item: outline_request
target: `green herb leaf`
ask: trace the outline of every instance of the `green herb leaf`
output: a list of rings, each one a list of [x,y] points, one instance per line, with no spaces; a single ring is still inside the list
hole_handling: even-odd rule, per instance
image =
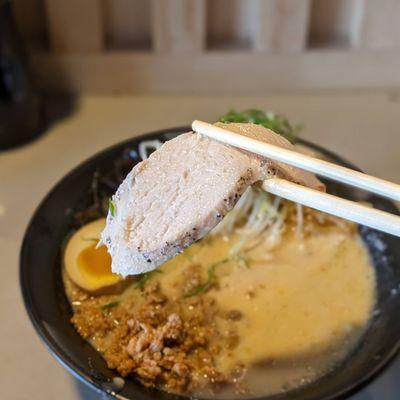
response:
[[[99,307],[100,310],[103,314],[104,315],[112,308],[113,308],[119,305],[121,303],[118,301],[114,301],[103,305]]]
[[[91,237],[82,237],[80,238],[84,241],[88,241],[99,242],[100,239],[99,238]]]
[[[134,288],[143,289],[145,285],[151,277],[153,275],[156,273],[160,274],[164,272],[161,270],[156,269],[156,270],[151,271],[143,274],[141,276],[133,285]]]
[[[216,277],[216,269],[217,267],[230,261],[231,259],[232,258],[228,258],[221,260],[213,264],[208,267],[207,275],[207,279],[204,283],[199,285],[183,295],[184,298],[189,298],[197,295],[203,292],[204,292],[210,288],[214,282]]]
[[[109,207],[109,211],[112,217],[115,217],[116,213],[116,206],[114,201],[110,198],[108,203]]]
[[[259,124],[283,136],[290,141],[294,140],[302,129],[301,125],[292,126],[289,122],[287,118],[281,115],[270,112],[265,113],[264,111],[257,109],[248,109],[238,113],[236,110],[231,110],[219,118],[219,122],[228,123],[232,122],[241,123],[250,123]]]
[[[237,255],[235,259],[237,260],[238,264],[242,267],[244,267],[248,269],[250,268],[249,262],[248,262],[247,258],[242,255]]]

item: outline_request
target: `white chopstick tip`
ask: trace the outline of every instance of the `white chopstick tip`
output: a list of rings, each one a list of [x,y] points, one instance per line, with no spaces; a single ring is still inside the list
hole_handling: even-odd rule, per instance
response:
[[[197,132],[197,128],[202,125],[208,123],[203,122],[199,120],[194,120],[192,123],[192,127],[193,131]]]
[[[222,129],[208,123],[198,120],[194,120],[192,123],[192,130],[197,133],[205,135],[210,137],[213,138],[212,135],[213,130],[215,130]]]

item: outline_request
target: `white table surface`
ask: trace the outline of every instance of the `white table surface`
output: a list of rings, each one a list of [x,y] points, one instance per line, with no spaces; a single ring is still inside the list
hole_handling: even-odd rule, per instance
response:
[[[75,113],[51,127],[46,134],[30,145],[11,151],[0,153],[0,231],[1,277],[2,283],[0,293],[0,376],[1,398],[11,400],[95,399],[96,395],[82,385],[77,383],[49,354],[35,333],[23,308],[18,281],[18,255],[23,233],[28,221],[39,201],[59,179],[78,163],[110,145],[139,134],[163,128],[189,124],[194,118],[212,121],[231,107],[239,108],[254,107],[266,109],[286,114],[294,122],[302,122],[306,127],[303,137],[325,146],[347,158],[369,173],[400,183],[400,93],[347,93],[280,95],[265,97],[180,97],[97,96],[79,98]],[[355,396],[352,400],[398,400],[400,391],[400,361],[396,361],[378,380]]]

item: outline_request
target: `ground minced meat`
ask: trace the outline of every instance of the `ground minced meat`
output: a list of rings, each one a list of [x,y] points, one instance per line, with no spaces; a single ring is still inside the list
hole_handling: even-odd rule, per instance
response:
[[[115,369],[124,377],[131,375],[138,377],[145,386],[162,388],[167,391],[177,393],[183,392],[187,393],[194,392],[205,387],[209,387],[216,391],[228,383],[238,383],[236,370],[234,376],[229,376],[216,369],[214,358],[223,348],[231,348],[237,345],[239,336],[233,331],[228,332],[225,336],[220,334],[214,325],[209,323],[218,315],[225,319],[227,315],[220,312],[212,299],[202,296],[185,299],[168,299],[161,291],[157,282],[149,282],[141,293],[141,305],[130,304],[130,298],[125,300],[123,306],[117,306],[104,309],[104,305],[113,303],[113,296],[90,297],[80,301],[71,320],[81,336],[89,340],[105,359],[109,368]],[[69,291],[72,298],[81,296],[80,290],[75,287]],[[183,292],[193,285],[186,281],[182,287]]]

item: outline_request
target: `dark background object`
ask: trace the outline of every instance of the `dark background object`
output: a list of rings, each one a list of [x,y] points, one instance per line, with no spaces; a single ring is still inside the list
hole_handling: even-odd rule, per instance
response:
[[[110,394],[118,389],[111,382],[117,374],[108,368],[100,355],[76,331],[70,322],[71,309],[64,292],[61,276],[61,246],[73,226],[73,214],[85,210],[93,201],[92,185],[94,173],[106,178],[118,165],[125,164],[128,155],[132,164],[139,161],[135,155],[142,140],[167,140],[180,133],[187,132],[191,128],[185,127],[160,131],[124,142],[101,152],[77,167],[56,185],[43,201],[34,215],[26,232],[21,252],[20,279],[25,305],[32,322],[38,333],[55,358],[77,378],[87,383],[100,393]],[[284,394],[268,397],[269,400],[323,400],[344,399],[374,378],[396,355],[400,345],[400,294],[400,239],[366,228],[361,228],[360,232],[371,255],[377,274],[377,304],[365,336],[351,354],[330,373],[310,385]],[[145,388],[132,379],[128,379],[118,394],[118,399],[153,400],[170,400],[189,397],[179,397]],[[362,192],[327,181],[329,192],[346,198],[367,200]],[[366,198],[377,208],[398,214],[398,210],[392,202],[372,196]],[[355,169],[355,167],[326,150],[310,145],[323,153],[334,162]]]
[[[24,143],[29,141],[42,132],[43,128],[43,123],[42,102],[40,96],[35,90],[30,76],[27,70],[24,56],[17,36],[12,17],[11,10],[11,2],[0,0],[0,149],[7,149]]]

